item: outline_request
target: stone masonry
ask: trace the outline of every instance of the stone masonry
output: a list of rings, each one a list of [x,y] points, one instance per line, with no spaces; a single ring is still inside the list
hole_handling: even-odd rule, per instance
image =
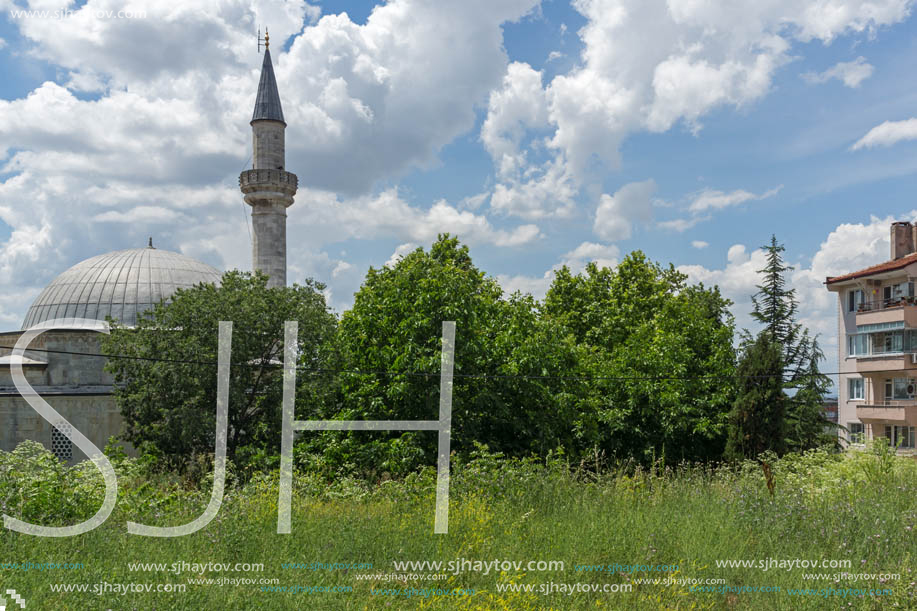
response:
[[[253,116],[251,123],[253,140],[253,168],[241,173],[239,182],[245,203],[252,206],[253,247],[253,269],[262,271],[269,276],[268,287],[286,286],[286,209],[293,204],[297,186],[297,176],[285,170],[285,123],[267,42]]]

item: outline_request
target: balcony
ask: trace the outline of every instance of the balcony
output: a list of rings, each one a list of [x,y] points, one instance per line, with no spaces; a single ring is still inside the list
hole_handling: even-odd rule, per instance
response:
[[[874,325],[903,322],[906,327],[917,327],[917,297],[900,296],[889,299],[882,299],[860,303],[857,308],[856,319],[856,326]]]
[[[297,192],[298,180],[295,174],[281,170],[265,169],[252,169],[241,172],[239,179],[240,188],[244,194],[259,197],[276,194],[282,197],[289,197],[292,204],[292,196]]]
[[[914,361],[916,355],[913,353],[890,352],[888,353],[874,353],[867,355],[860,355],[856,356],[856,371],[863,374],[870,373],[902,371],[913,369],[917,369],[917,365]]]
[[[861,373],[910,370],[917,369],[917,328],[908,328],[905,321],[860,324],[858,319],[857,332],[847,335],[847,357],[856,359],[856,370]],[[908,306],[905,310],[912,310],[917,314],[917,306]],[[895,310],[883,310],[887,312]]]
[[[902,400],[867,401],[856,406],[856,416],[862,422],[899,424],[904,425],[917,426],[917,399]]]

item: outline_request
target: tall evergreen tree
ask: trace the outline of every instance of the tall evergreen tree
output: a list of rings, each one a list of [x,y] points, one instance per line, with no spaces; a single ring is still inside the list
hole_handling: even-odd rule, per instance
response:
[[[830,434],[826,432],[832,424],[823,416],[824,401],[831,387],[830,380],[819,371],[818,363],[824,358],[815,338],[811,337],[808,330],[797,319],[799,305],[794,288],[788,288],[786,275],[794,269],[783,260],[784,247],[772,234],[771,243],[761,248],[766,251],[766,266],[757,272],[763,276],[763,282],[757,286],[758,292],[752,297],[753,305],[752,317],[764,326],[756,341],[746,330],[743,344],[747,348],[766,334],[769,341],[774,344],[780,356],[780,368],[776,374],[784,392],[783,408],[765,410],[775,417],[778,412],[784,421],[778,428],[787,436],[780,445],[793,450],[810,449],[830,442]]]
[[[837,425],[826,418],[824,411],[825,398],[832,387],[830,379],[819,371],[818,362],[824,358],[823,354],[816,340],[813,340],[809,348],[809,358],[797,391],[789,401],[786,423],[787,442],[791,450],[804,450],[827,445],[837,446]]]
[[[726,457],[730,459],[755,458],[769,449],[781,455],[785,449],[785,434],[784,425],[787,397],[783,390],[782,376],[783,364],[781,347],[773,340],[769,332],[764,330],[755,339],[745,344],[736,372],[737,378],[737,395],[729,416],[729,430],[726,448]]]
[[[790,387],[795,386],[810,360],[811,342],[808,332],[796,319],[798,307],[795,289],[787,288],[786,274],[794,269],[783,261],[785,247],[777,242],[776,236],[772,235],[770,244],[761,248],[766,251],[766,266],[756,272],[763,275],[763,282],[757,286],[758,292],[752,296],[753,308],[751,316],[762,324],[773,340],[781,349],[784,379]]]

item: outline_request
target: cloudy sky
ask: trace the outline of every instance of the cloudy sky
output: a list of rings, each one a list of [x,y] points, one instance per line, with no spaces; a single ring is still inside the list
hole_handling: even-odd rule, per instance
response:
[[[888,223],[917,218],[917,41],[912,0],[572,0],[395,0],[375,6],[372,2],[142,1],[0,0],[0,330],[17,329],[31,301],[54,276],[87,256],[154,243],[224,268],[250,268],[250,227],[236,178],[250,163],[250,120],[260,64],[254,37],[259,24],[270,28],[274,63],[287,122],[287,168],[299,175],[300,189],[288,218],[290,281],[310,276],[328,283],[334,309],[346,309],[366,272],[448,230],[470,245],[475,262],[511,289],[542,296],[559,264],[579,269],[590,259],[612,265],[630,250],[641,249],[656,261],[673,263],[698,281],[719,285],[733,301],[739,325],[748,325],[749,298],[763,260],[758,248],[774,234],[786,244],[806,323],[822,335],[832,371],[836,366],[834,301],[823,285],[824,278],[888,259]]]

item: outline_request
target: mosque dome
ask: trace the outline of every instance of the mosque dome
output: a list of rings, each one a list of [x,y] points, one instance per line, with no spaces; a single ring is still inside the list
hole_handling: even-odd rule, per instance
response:
[[[199,283],[220,283],[222,273],[216,268],[175,252],[150,247],[122,250],[96,256],[80,262],[57,276],[42,292],[32,304],[22,326],[23,330],[55,318],[80,318],[104,320],[107,315],[127,326],[135,326],[138,315],[164,300],[168,301],[178,288],[190,288]]]

